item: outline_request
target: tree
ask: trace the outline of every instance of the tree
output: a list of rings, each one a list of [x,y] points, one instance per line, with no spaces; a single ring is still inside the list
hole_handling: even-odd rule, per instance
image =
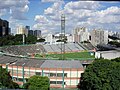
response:
[[[26,37],[26,43],[29,44],[35,44],[37,41],[37,37],[33,35],[28,35],[28,37]]]
[[[2,68],[2,66],[0,66],[0,88],[6,88],[11,89],[15,89],[19,88],[19,85],[16,83],[12,81],[12,77],[11,77],[9,72],[7,72],[7,70]]]
[[[97,60],[95,61],[85,69],[85,71],[78,86],[80,86],[80,90],[120,90],[120,63],[115,62],[113,61],[101,59],[102,60]]]
[[[120,57],[113,59],[111,59],[111,61],[120,62]]]
[[[33,76],[29,78],[27,83],[24,84],[24,88],[26,89],[33,90],[49,90],[49,85],[50,87],[49,82],[49,78],[48,77],[44,77],[36,75]]]
[[[11,45],[19,45],[23,44],[23,35],[21,34],[16,34],[15,36],[9,35],[2,37],[0,37],[0,46]],[[29,36],[25,38],[26,44],[35,44],[37,41],[37,37],[33,35],[27,35]]]
[[[43,38],[41,38],[36,41],[40,42],[45,42],[45,39]]]

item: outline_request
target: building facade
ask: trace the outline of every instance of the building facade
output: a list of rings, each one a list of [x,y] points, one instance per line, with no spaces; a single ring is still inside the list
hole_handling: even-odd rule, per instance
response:
[[[89,37],[90,35],[87,29],[88,28],[82,27],[83,28],[78,27],[76,28],[75,28],[73,32],[74,42],[78,42],[89,41]]]
[[[21,25],[17,27],[17,33],[15,34],[26,34],[24,35],[28,36],[28,30],[23,26]]]
[[[33,30],[29,30],[28,33],[28,35],[34,35],[34,31]]]
[[[108,42],[108,31],[103,30],[99,29],[94,29],[96,30],[92,30],[91,33],[91,43],[95,46],[97,46],[99,44],[107,44]]]
[[[60,44],[62,42],[58,42],[56,41],[61,40],[61,36],[64,34],[58,33],[54,35],[50,33],[51,34],[47,34],[47,36],[45,38],[45,42],[48,44]],[[66,42],[73,42],[73,38],[72,34],[65,34]]]
[[[34,36],[38,37],[36,38],[39,39],[41,38],[41,30],[35,30],[34,32]]]
[[[65,61],[59,60],[42,60],[30,59],[17,58],[5,56],[0,56],[0,65],[4,68],[5,68],[9,71],[11,75],[13,80],[19,84],[22,85],[27,81],[25,80],[31,76],[36,75],[45,76],[49,77],[50,81],[50,87],[53,88],[76,88],[80,80],[81,74],[82,73],[84,72],[84,69],[81,63],[79,62],[81,61],[69,61],[63,60]]]
[[[4,20],[0,19],[0,37],[5,36],[10,34],[9,22],[6,20]]]

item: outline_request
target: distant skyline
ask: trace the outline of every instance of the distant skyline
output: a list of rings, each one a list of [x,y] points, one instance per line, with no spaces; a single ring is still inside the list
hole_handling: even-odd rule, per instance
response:
[[[116,31],[120,32],[120,2],[115,1],[117,2],[97,1],[89,1],[71,0],[0,0],[0,18],[7,20],[10,22],[10,26],[12,30],[12,33],[16,33],[16,27],[20,25],[24,25],[25,26],[27,25],[31,27],[31,29],[35,30],[36,29],[41,30],[43,34],[51,33],[60,32],[60,28],[61,24],[60,19],[62,13],[64,13],[66,17],[66,31],[67,33],[71,33],[74,28],[77,27],[86,27],[89,29],[100,28],[111,31]]]

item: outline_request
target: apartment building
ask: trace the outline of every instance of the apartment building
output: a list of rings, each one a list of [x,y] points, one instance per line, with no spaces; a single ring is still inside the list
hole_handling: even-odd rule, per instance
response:
[[[89,37],[90,35],[87,29],[88,28],[83,27],[79,28],[81,27],[76,27],[78,28],[75,28],[73,32],[74,42],[78,42],[89,41]]]
[[[99,44],[107,44],[108,42],[108,31],[99,29],[95,29],[91,31],[91,43],[95,46],[97,46]]]

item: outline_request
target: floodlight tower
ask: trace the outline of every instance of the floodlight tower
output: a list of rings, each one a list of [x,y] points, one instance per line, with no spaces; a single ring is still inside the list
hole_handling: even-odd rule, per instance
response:
[[[63,13],[61,16],[61,59],[64,60],[65,58],[65,15]]]

